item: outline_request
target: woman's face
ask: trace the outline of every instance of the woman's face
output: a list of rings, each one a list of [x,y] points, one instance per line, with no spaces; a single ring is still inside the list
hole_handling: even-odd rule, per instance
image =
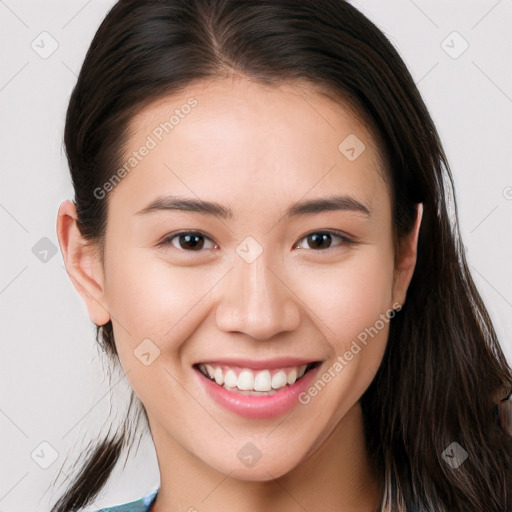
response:
[[[287,473],[314,452],[336,430],[349,434],[358,400],[370,384],[381,362],[388,335],[389,321],[404,300],[414,264],[413,249],[395,266],[390,194],[379,167],[377,149],[368,131],[346,108],[304,86],[290,85],[267,87],[239,78],[200,83],[150,105],[132,120],[123,171],[96,193],[99,198],[108,190],[108,214],[103,261],[97,256],[90,268],[97,287],[89,290],[88,308],[94,321],[112,319],[119,358],[129,381],[146,409],[158,453],[180,454],[197,464],[204,463],[228,475],[249,480],[267,480]]]

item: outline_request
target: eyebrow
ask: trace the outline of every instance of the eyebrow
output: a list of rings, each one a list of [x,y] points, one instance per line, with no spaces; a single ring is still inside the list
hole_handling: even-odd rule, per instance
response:
[[[175,196],[166,196],[164,197],[158,197],[144,208],[136,213],[136,215],[141,215],[158,211],[171,211],[173,210],[195,212],[205,215],[210,215],[222,219],[234,219],[234,214],[230,208],[219,203],[186,198]],[[285,213],[283,217],[287,218],[317,214],[332,211],[350,211],[363,213],[366,217],[371,217],[371,211],[369,207],[353,197],[345,195],[335,195],[324,198],[321,198],[303,201],[292,204]]]

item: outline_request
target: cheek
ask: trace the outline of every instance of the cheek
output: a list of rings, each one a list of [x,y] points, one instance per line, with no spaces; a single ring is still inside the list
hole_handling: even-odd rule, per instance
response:
[[[173,268],[160,259],[147,256],[147,252],[141,249],[128,249],[122,259],[118,258],[106,270],[108,274],[108,284],[107,291],[108,301],[115,325],[117,319],[119,336],[116,340],[121,358],[123,352],[134,349],[144,339],[148,338],[154,341],[162,351],[177,348],[172,346],[175,340],[185,339],[193,331],[192,327],[200,320],[198,316],[202,314],[201,299],[219,278],[203,271],[199,280],[197,268]]]
[[[168,396],[181,397],[184,391],[174,377],[183,382],[186,362],[179,359],[181,344],[191,336],[204,319],[205,311],[201,300],[219,278],[203,272],[199,280],[197,268],[173,268],[141,249],[127,249],[122,258],[118,256],[107,268],[108,276],[107,296],[113,322],[115,342],[121,365],[134,391],[148,410],[166,411]],[[149,353],[148,358],[144,359],[144,353]],[[156,394],[155,390],[167,390]]]
[[[372,381],[382,360],[388,337],[390,320],[394,315],[391,309],[393,270],[393,261],[391,252],[384,252],[376,247],[371,250],[362,251],[350,263],[340,267],[337,272],[329,272],[328,279],[324,277],[319,287],[311,287],[307,293],[324,325],[322,329],[331,350],[330,356],[317,379],[302,398],[304,403],[319,400],[326,404],[316,420],[328,422],[334,417],[336,421],[340,420],[361,397]]]
[[[318,316],[322,322],[326,336],[332,339],[332,344],[339,343],[343,344],[357,336],[362,330],[373,325],[380,316],[388,311],[391,303],[392,296],[393,262],[391,253],[374,246],[360,251],[356,251],[346,260],[326,269],[315,269],[309,270],[302,280],[302,296],[307,298],[308,305]]]
[[[340,419],[361,396],[374,378],[382,359],[387,343],[391,310],[393,271],[393,258],[391,250],[383,250],[384,245],[365,248],[355,253],[336,268],[309,273],[307,282],[309,286],[301,292],[308,297],[308,305],[321,320],[320,327],[330,348],[330,356],[321,375],[306,398],[310,399],[318,393],[331,406],[324,409],[325,421],[331,414]]]

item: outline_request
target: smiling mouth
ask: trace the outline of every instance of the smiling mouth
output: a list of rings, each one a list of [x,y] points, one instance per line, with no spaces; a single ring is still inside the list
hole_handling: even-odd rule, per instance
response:
[[[311,370],[319,365],[321,361],[316,361],[298,366],[294,366],[279,368],[252,370],[254,369],[218,364],[200,363],[193,365],[195,369],[201,373],[204,377],[214,382],[218,385],[226,390],[247,395],[264,395],[269,396],[275,394],[288,387],[292,386]]]

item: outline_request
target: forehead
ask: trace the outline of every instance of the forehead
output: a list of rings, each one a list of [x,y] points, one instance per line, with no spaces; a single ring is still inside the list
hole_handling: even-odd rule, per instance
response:
[[[378,189],[385,187],[380,155],[372,134],[349,106],[333,99],[302,83],[290,83],[269,86],[239,78],[228,78],[194,83],[178,93],[166,96],[148,105],[131,120],[124,157],[125,163],[151,140],[151,147],[117,189],[126,188],[129,182],[138,193],[133,199],[137,203],[160,191],[192,193],[205,199],[211,198],[212,192],[233,191],[246,196],[244,200],[284,200],[306,194],[311,190],[323,192],[346,188],[373,203]],[[236,201],[236,197],[225,197],[228,202]]]
[[[326,130],[339,133],[351,129],[373,145],[373,136],[363,119],[363,115],[346,101],[328,96],[317,85],[301,80],[286,82],[274,85],[265,84],[238,76],[227,77],[194,82],[177,93],[164,96],[148,104],[133,117],[128,126],[131,142],[136,144],[144,134],[151,133],[163,122],[171,120],[174,116],[172,131],[188,116],[187,125],[193,125],[194,129],[210,128],[209,123],[216,123],[217,130],[209,133],[210,137],[223,136],[218,128],[239,128],[232,123],[245,121],[244,132],[252,126],[254,136],[267,133],[280,128],[287,123],[288,133],[296,138],[305,135],[311,140],[312,131],[318,131],[318,136],[324,138]],[[187,105],[192,99],[198,104],[199,109],[194,108],[193,115],[188,115],[191,110]],[[303,122],[292,124],[298,117]],[[231,131],[230,138],[236,134]]]

